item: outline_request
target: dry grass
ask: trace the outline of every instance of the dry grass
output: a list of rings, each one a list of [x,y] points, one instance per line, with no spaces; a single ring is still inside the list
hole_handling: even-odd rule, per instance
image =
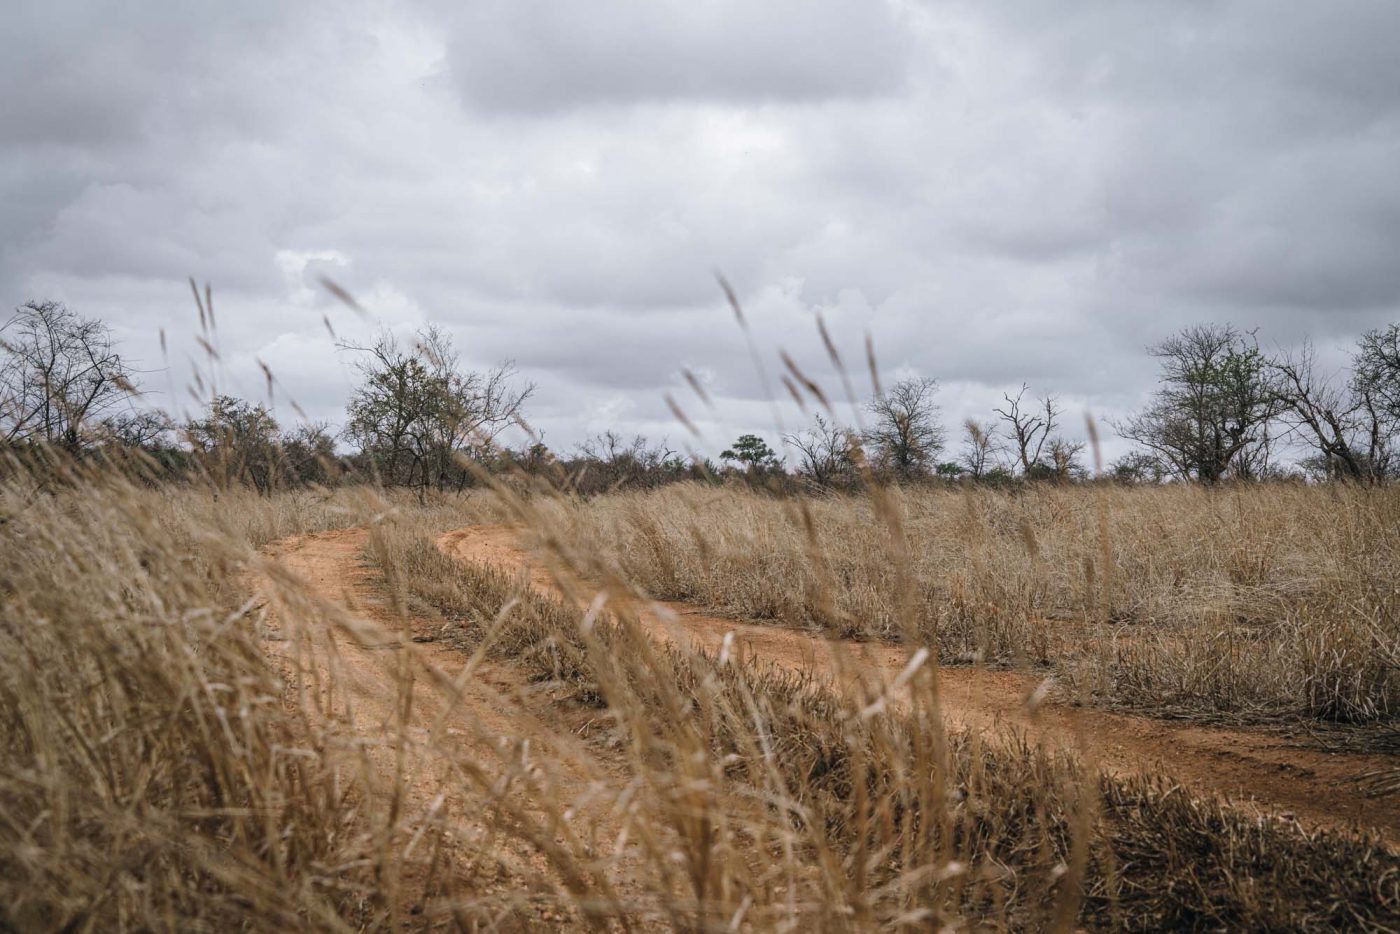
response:
[[[214,503],[205,494],[144,492],[113,482],[54,497],[10,485],[0,491],[0,698],[0,746],[0,895],[6,926],[16,930],[145,928],[332,927],[355,916],[366,895],[344,888],[372,876],[369,865],[336,875],[329,867],[358,864],[364,842],[353,821],[358,791],[351,777],[329,775],[323,740],[305,718],[281,702],[285,684],[269,665],[249,620],[232,601],[251,544],[297,530],[350,521],[350,512],[310,498],[269,502],[250,495]]]
[[[91,477],[59,493],[38,493],[19,481],[0,488],[0,745],[0,926],[18,929],[519,929],[541,922],[598,928],[863,930],[875,927],[1315,928],[1394,925],[1400,900],[1400,859],[1371,842],[1261,821],[1152,781],[1114,781],[1018,744],[945,733],[930,668],[917,669],[907,713],[866,712],[814,685],[771,671],[657,647],[625,615],[592,622],[496,573],[455,565],[434,548],[431,533],[472,518],[513,519],[631,562],[691,533],[687,514],[736,525],[729,545],[706,545],[720,568],[772,581],[785,566],[798,583],[782,583],[780,608],[819,607],[833,627],[896,594],[876,635],[914,635],[906,598],[931,585],[920,537],[946,507],[968,535],[995,516],[1019,535],[1016,500],[975,497],[901,503],[912,551],[900,552],[890,515],[860,515],[861,501],[810,503],[821,536],[839,527],[861,537],[813,554],[782,504],[734,493],[706,502],[693,489],[572,507],[506,495],[423,509],[367,491],[276,497],[139,490],[114,479]],[[353,699],[287,649],[274,662],[249,580],[259,575],[293,649],[339,631],[394,647],[395,715],[371,749],[348,712]],[[353,618],[256,550],[303,531],[354,525],[371,528],[367,551],[397,609],[383,629]],[[459,698],[484,658],[540,686],[548,742],[500,741]],[[414,740],[410,713],[431,697],[458,710],[466,736]],[[1076,581],[1048,570],[1075,536],[1035,530],[1048,594],[1073,595]],[[418,625],[462,649],[452,672],[431,665],[405,635]],[[407,791],[408,758],[431,748],[440,795],[423,800]],[[594,799],[590,828],[557,789],[581,773]],[[989,654],[1016,634],[972,637],[977,614],[947,628]],[[1094,529],[1094,509],[1048,493],[1040,503]],[[688,580],[703,548],[677,547],[672,579]],[[983,532],[984,563],[1010,548],[1000,525]],[[502,888],[499,872],[522,852],[535,860]],[[979,578],[962,574],[967,607],[987,597]],[[817,562],[851,595],[803,571]],[[622,851],[632,854],[629,886],[618,884]],[[635,570],[647,587],[659,588],[642,561]],[[628,515],[646,505],[650,526]]]
[[[1194,799],[1163,781],[1089,776],[1073,762],[1007,739],[944,734],[932,678],[919,678],[912,711],[908,715],[866,714],[823,688],[786,674],[649,645],[626,615],[581,633],[575,613],[491,569],[459,566],[441,553],[419,527],[391,526],[380,533],[374,552],[408,592],[440,610],[448,624],[442,635],[469,653],[481,649],[522,666],[532,679],[556,685],[573,703],[605,709],[612,725],[596,742],[620,747],[653,804],[652,819],[670,830],[689,866],[704,865],[708,874],[691,892],[665,891],[666,900],[683,907],[683,927],[718,928],[737,910],[760,929],[795,921],[823,928],[982,923],[1034,928],[1062,920],[1099,928],[1300,928],[1378,924],[1394,917],[1400,892],[1390,877],[1400,862],[1374,843],[1328,834],[1308,835],[1292,826],[1248,817],[1216,801]],[[734,802],[764,803],[759,814]],[[698,798],[677,793],[680,789],[704,789]]]
[[[902,536],[889,536],[876,499],[865,496],[780,500],[732,488],[680,486],[553,506],[551,524],[577,555],[589,556],[660,598],[695,601],[717,612],[861,638],[910,639],[936,644],[945,663],[978,661],[1055,666],[1074,688],[1105,702],[1176,713],[1269,717],[1286,715],[1355,722],[1393,720],[1400,706],[1400,490],[1339,487],[1255,486],[1213,490],[1184,486],[1151,489],[1042,487],[1010,493],[981,489],[917,491],[891,494]]]

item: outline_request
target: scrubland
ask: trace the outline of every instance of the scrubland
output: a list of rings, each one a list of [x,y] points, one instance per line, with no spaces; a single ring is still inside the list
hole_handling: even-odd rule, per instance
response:
[[[1093,702],[1242,717],[1305,717],[1382,735],[1394,715],[1396,494],[1352,489],[926,491],[785,501],[733,488],[689,486],[582,501],[556,495],[476,492],[420,505],[365,489],[278,495],[147,489],[93,475],[54,493],[17,479],[0,490],[0,697],[0,896],[5,926],[20,929],[522,929],[541,926],[705,930],[952,928],[1382,928],[1400,924],[1400,857],[1367,830],[1317,831],[1183,790],[1164,778],[1101,775],[1069,750],[1040,749],[1009,735],[948,731],[940,715],[935,664],[909,666],[905,707],[864,704],[787,671],[653,643],[624,608],[587,613],[529,590],[518,577],[453,560],[435,546],[438,533],[476,521],[510,522],[586,576],[626,578],[645,591],[772,623],[934,649],[934,661],[1038,667]],[[331,528],[353,546],[359,604],[289,571],[283,560]],[[336,687],[337,658],[381,665],[393,715],[384,723],[355,720],[361,694]],[[473,707],[474,689],[519,699],[533,737],[496,735]]]
[[[0,640],[3,764],[0,768],[0,892],[6,926],[14,930],[235,927],[258,917],[264,926],[330,924],[349,915],[327,876],[337,864],[353,863],[362,831],[352,823],[354,782],[338,787],[327,771],[325,740],[305,715],[283,701],[286,686],[267,658],[248,615],[240,568],[258,546],[289,534],[351,522],[351,512],[322,497],[299,496],[268,500],[252,494],[156,493],[94,478],[86,489],[52,495],[20,480],[0,490]],[[369,871],[347,871],[338,885],[371,878]]]
[[[1372,723],[1392,720],[1400,711],[1400,496],[1396,488],[1251,484],[1213,490],[1193,485],[1142,488],[1037,486],[1008,492],[975,488],[893,492],[883,500],[862,495],[789,499],[690,485],[553,505],[549,527],[576,555],[636,582],[657,597],[697,602],[717,612],[858,638],[909,641],[936,646],[945,664],[990,663],[1051,667],[1082,698],[1173,714]]]

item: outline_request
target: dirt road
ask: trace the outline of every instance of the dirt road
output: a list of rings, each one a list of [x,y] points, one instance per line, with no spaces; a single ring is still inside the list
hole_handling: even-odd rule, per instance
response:
[[[276,562],[250,582],[267,603],[267,651],[301,687],[314,715],[331,734],[340,737],[345,768],[365,768],[371,787],[396,798],[395,812],[451,829],[436,891],[445,900],[499,901],[513,923],[565,924],[552,899],[528,894],[546,892],[557,884],[560,872],[533,847],[500,835],[501,811],[485,816],[481,809],[517,806],[543,829],[546,844],[562,845],[570,835],[601,855],[592,895],[610,891],[622,903],[639,909],[639,888],[630,876],[641,857],[630,849],[612,854],[622,826],[613,806],[627,786],[622,765],[599,757],[597,750],[570,735],[568,718],[511,666],[483,662],[462,678],[468,657],[456,648],[412,641],[413,631],[433,624],[394,613],[376,577],[360,559],[368,532],[354,529],[285,539],[266,550]],[[483,765],[496,780],[510,785],[509,793],[491,794],[470,771]],[[388,864],[413,870],[411,860],[392,859]]]
[[[955,725],[986,731],[1011,728],[1036,743],[1082,749],[1098,766],[1117,774],[1162,773],[1188,789],[1225,794],[1264,813],[1294,819],[1307,828],[1375,829],[1393,846],[1400,844],[1400,796],[1368,798],[1357,777],[1396,764],[1392,757],[1331,753],[1293,743],[1274,733],[1198,726],[1042,702],[1031,709],[1027,702],[1044,680],[1033,675],[973,668],[942,668],[939,673],[941,703],[946,717]],[[909,653],[897,646],[829,640],[776,625],[747,625],[703,614],[687,604],[654,602],[637,609],[641,622],[655,639],[674,644],[683,641],[705,650],[718,650],[731,632],[731,646],[779,666],[812,673],[841,689],[853,689],[861,683],[890,683],[906,665]],[[560,598],[566,581],[571,598],[586,606],[598,591],[557,568],[553,571],[519,546],[515,532],[504,526],[475,526],[442,535],[438,546],[460,560],[528,574],[533,590]]]

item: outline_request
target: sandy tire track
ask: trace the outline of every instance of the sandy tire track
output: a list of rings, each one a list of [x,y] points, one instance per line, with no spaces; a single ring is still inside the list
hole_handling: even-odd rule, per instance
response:
[[[572,806],[576,818],[569,825],[601,856],[609,851],[622,825],[612,808],[626,784],[625,768],[618,762],[600,760],[596,749],[560,731],[571,723],[523,674],[509,665],[483,661],[453,700],[450,692],[432,686],[434,679],[461,673],[469,656],[445,644],[413,641],[412,635],[441,627],[441,620],[396,618],[377,576],[361,557],[369,533],[360,528],[288,538],[264,550],[276,564],[249,581],[266,603],[266,651],[301,688],[303,700],[326,729],[344,740],[345,768],[369,768],[369,782],[384,795],[402,791],[401,813],[431,814],[451,828],[436,894],[441,898],[502,899],[557,876],[543,857],[522,843],[504,851],[492,815],[479,812],[486,795],[468,791],[461,762],[512,763],[539,777],[544,786],[530,796]],[[622,903],[635,907],[644,901],[635,876],[639,856],[630,848],[619,857],[599,858],[610,885]],[[506,919],[506,924],[558,924],[570,920],[537,898]],[[532,769],[529,759],[550,763],[547,770]],[[281,574],[290,575],[291,586],[278,586]],[[544,818],[541,807],[530,807],[530,814]],[[305,630],[289,632],[285,620]]]
[[[947,666],[939,671],[941,701],[946,719],[955,725],[986,732],[1012,730],[1040,745],[1084,750],[1090,761],[1117,775],[1163,774],[1189,790],[1227,795],[1249,809],[1298,822],[1307,829],[1375,830],[1393,847],[1400,843],[1400,796],[1369,798],[1357,779],[1368,772],[1396,765],[1395,757],[1328,752],[1290,742],[1287,738],[1267,732],[1209,727],[1044,702],[1029,710],[1027,700],[1044,679],[1031,674]],[[907,662],[908,652],[896,646],[833,640],[776,625],[752,625],[707,615],[684,603],[653,601],[633,608],[648,634],[670,645],[683,641],[703,650],[717,651],[728,633],[745,653],[787,669],[811,673],[845,691],[891,682]],[[523,549],[510,527],[481,525],[450,532],[439,539],[439,548],[458,559],[527,575],[534,591],[587,606],[599,590],[556,565]]]

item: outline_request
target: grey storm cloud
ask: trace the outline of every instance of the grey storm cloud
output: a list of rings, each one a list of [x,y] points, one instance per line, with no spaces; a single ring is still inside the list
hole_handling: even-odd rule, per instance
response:
[[[782,348],[833,391],[839,384],[814,329],[821,313],[864,389],[863,340],[871,332],[883,371],[940,377],[949,424],[979,414],[1023,380],[1103,416],[1134,406],[1153,385],[1145,345],[1199,320],[1230,322],[1286,345],[1310,336],[1334,354],[1360,331],[1400,317],[1400,99],[1400,6],[1378,0],[990,4],[944,0],[781,0],[775,3],[519,2],[299,5],[268,2],[152,4],[19,0],[0,12],[7,35],[21,35],[0,65],[0,295],[8,305],[48,296],[109,320],[162,404],[184,404],[197,326],[186,277],[214,285],[221,359],[198,362],[227,388],[255,396],[265,392],[260,360],[313,418],[338,421],[355,371],[335,340],[442,325],[473,367],[510,359],[539,386],[530,414],[552,445],[568,446],[605,427],[685,438],[662,394],[684,398],[715,450],[733,433],[774,429],[763,382],[712,275],[719,268],[738,289],[773,388]],[[326,274],[347,286],[373,315],[362,320],[319,288]],[[704,410],[677,375],[684,366],[705,378],[717,404]]]
[[[763,3],[728,0],[700,3],[683,0],[627,1],[605,10],[565,0],[489,0],[463,6],[454,19],[448,43],[448,63],[455,86],[470,104],[489,110],[541,113],[588,105],[648,101],[705,100],[750,104],[767,100],[796,101],[878,94],[899,88],[911,45],[893,6],[861,0],[773,0]]]

